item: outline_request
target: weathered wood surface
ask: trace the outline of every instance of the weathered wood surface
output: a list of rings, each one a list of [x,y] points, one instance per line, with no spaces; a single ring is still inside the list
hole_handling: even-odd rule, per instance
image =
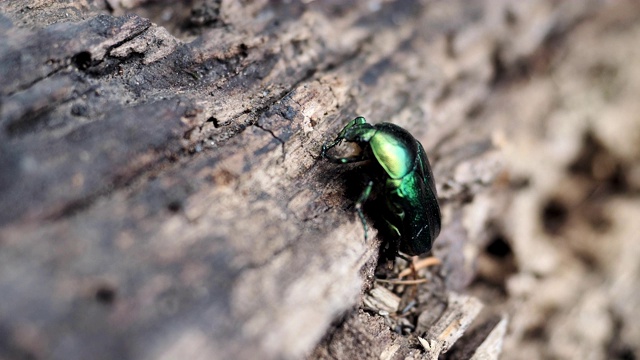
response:
[[[351,172],[318,160],[320,145],[357,113],[375,122],[392,121],[413,131],[430,153],[446,224],[435,251],[444,263],[432,276],[437,287],[421,291],[421,299],[447,299],[450,290],[461,290],[474,278],[473,259],[465,249],[468,239],[482,237],[484,222],[462,223],[468,201],[490,184],[503,168],[490,124],[474,121],[495,87],[553,38],[597,10],[600,2],[560,3],[552,1],[473,2],[457,1],[323,2],[297,3],[216,1],[148,4],[143,1],[91,1],[43,2],[11,1],[0,3],[0,358],[146,358],[281,358],[357,356],[361,358],[397,357],[409,354],[435,356],[389,330],[382,317],[356,311],[362,290],[372,282],[379,242],[364,243],[346,180]],[[438,320],[423,312],[420,337]],[[345,349],[349,341],[359,344],[342,353],[331,350],[333,345]],[[345,314],[349,317],[335,328],[330,324]],[[447,302],[430,301],[443,312]],[[328,330],[338,335],[326,338],[313,350]],[[357,329],[348,327],[360,317]]]

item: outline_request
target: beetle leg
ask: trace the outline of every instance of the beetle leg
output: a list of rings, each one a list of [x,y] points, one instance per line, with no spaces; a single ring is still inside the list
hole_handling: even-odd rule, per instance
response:
[[[321,157],[326,158],[328,159],[329,157],[327,155],[327,151],[336,146],[342,142],[343,138],[339,136],[334,140],[334,141],[329,144],[325,143],[323,144],[321,152]]]
[[[388,228],[389,232],[393,235],[395,240],[398,241],[401,237],[400,230],[387,219],[385,219],[385,222]]]
[[[360,195],[356,203],[355,202],[355,207],[364,229],[364,238],[366,242],[368,238],[368,227],[364,215],[362,208],[363,205],[369,197],[374,184],[373,181],[369,181],[367,185],[363,191]]]

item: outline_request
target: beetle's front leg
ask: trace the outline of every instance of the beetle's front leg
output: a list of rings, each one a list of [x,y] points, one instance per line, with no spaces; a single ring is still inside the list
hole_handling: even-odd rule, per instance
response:
[[[355,202],[355,207],[364,229],[364,238],[366,242],[368,238],[368,227],[364,215],[362,208],[363,205],[369,197],[371,193],[373,186],[373,181],[369,181],[367,185],[363,191],[360,195],[356,203]]]
[[[327,159],[332,159],[327,154],[328,151],[339,144],[343,141],[343,137],[338,136],[334,141],[329,144],[325,142],[322,146],[321,153],[321,157]]]
[[[327,154],[328,151],[338,145],[343,141],[345,140],[345,135],[347,131],[351,128],[351,125],[347,125],[338,135],[332,142],[323,144],[321,152],[321,157],[329,160],[336,159],[329,156]]]

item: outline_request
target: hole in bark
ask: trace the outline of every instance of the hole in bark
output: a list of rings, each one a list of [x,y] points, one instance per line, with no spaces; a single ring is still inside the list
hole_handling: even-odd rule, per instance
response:
[[[615,353],[615,359],[626,360],[636,360],[636,357],[633,350],[630,346],[624,346],[616,352]]]
[[[167,205],[167,209],[172,212],[175,213],[181,210],[182,209],[182,205],[180,201],[174,200],[176,201],[172,201],[168,204]]]
[[[507,237],[503,232],[499,224],[491,223],[489,228],[492,228],[493,236],[489,240],[483,252],[478,258],[478,268],[476,283],[481,286],[496,292],[502,296],[507,296],[508,293],[506,283],[511,276],[518,272],[518,266],[511,246]]]
[[[113,14],[114,10],[114,9],[109,2],[110,1],[104,1],[105,6],[107,11],[111,14]]]
[[[501,234],[497,234],[492,240],[489,244],[486,249],[487,253],[495,257],[500,258],[506,258],[512,254],[512,250],[505,237]]]
[[[246,44],[242,43],[240,45],[240,56],[244,58],[248,56],[248,46]]]
[[[116,290],[110,286],[108,285],[102,285],[96,290],[95,295],[95,299],[100,303],[105,305],[109,305],[113,304],[116,298]]]
[[[601,184],[599,191],[600,195],[607,193],[625,193],[631,189],[626,177],[626,170],[624,164],[615,156],[597,139],[593,133],[589,132],[585,136],[583,140],[583,148],[573,163],[569,164],[568,171],[572,174],[593,181],[596,188]]]
[[[611,177],[614,174],[616,161],[607,151],[602,144],[594,135],[592,132],[587,132],[582,140],[583,144],[580,152],[574,161],[567,167],[570,174],[584,177],[590,180],[604,180]]]
[[[558,234],[566,223],[568,219],[568,209],[563,203],[556,199],[550,199],[547,203],[543,208],[542,215],[542,219],[544,227],[547,232],[551,234]]]
[[[540,324],[535,324],[537,325],[533,326],[525,331],[523,335],[523,338],[529,340],[538,340],[542,341],[547,339],[547,336],[546,331],[544,325]]]
[[[464,191],[461,195],[460,198],[460,202],[463,204],[470,204],[474,199],[474,194],[473,194],[468,191]]]
[[[219,128],[220,126],[219,120],[217,118],[213,117],[209,117],[207,120],[207,122],[209,122],[213,124],[214,128]]]
[[[81,70],[85,70],[89,68],[92,62],[91,53],[87,51],[83,51],[83,52],[78,53],[72,57],[72,61],[75,66],[79,69]]]
[[[607,359],[628,360],[635,360],[636,358],[633,347],[627,343],[622,338],[622,333],[625,321],[621,315],[611,309],[610,310],[610,316],[613,321],[613,326],[612,333],[607,346]]]

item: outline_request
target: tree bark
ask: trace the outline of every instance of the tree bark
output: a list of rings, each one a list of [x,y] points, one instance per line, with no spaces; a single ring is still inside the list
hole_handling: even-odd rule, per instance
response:
[[[601,2],[560,3],[553,1],[445,1],[333,2],[203,1],[171,2],[70,0],[65,2],[8,1],[0,4],[0,322],[0,358],[88,359],[181,358],[402,358],[409,355],[436,358],[462,336],[482,307],[477,298],[458,294],[474,279],[476,258],[465,253],[470,240],[484,242],[493,234],[484,216],[476,228],[468,226],[467,204],[497,180],[504,167],[491,122],[476,121],[495,88],[506,82],[554,38],[597,10]],[[418,290],[413,336],[396,335],[377,309],[363,309],[360,301],[373,284],[380,242],[372,231],[367,242],[353,209],[361,167],[338,167],[319,158],[320,146],[357,114],[373,122],[390,121],[407,128],[421,141],[430,157],[443,209],[444,228],[433,252],[443,263],[425,273],[431,282]],[[498,354],[508,317],[489,317],[466,339],[471,348],[454,350],[459,354]]]

